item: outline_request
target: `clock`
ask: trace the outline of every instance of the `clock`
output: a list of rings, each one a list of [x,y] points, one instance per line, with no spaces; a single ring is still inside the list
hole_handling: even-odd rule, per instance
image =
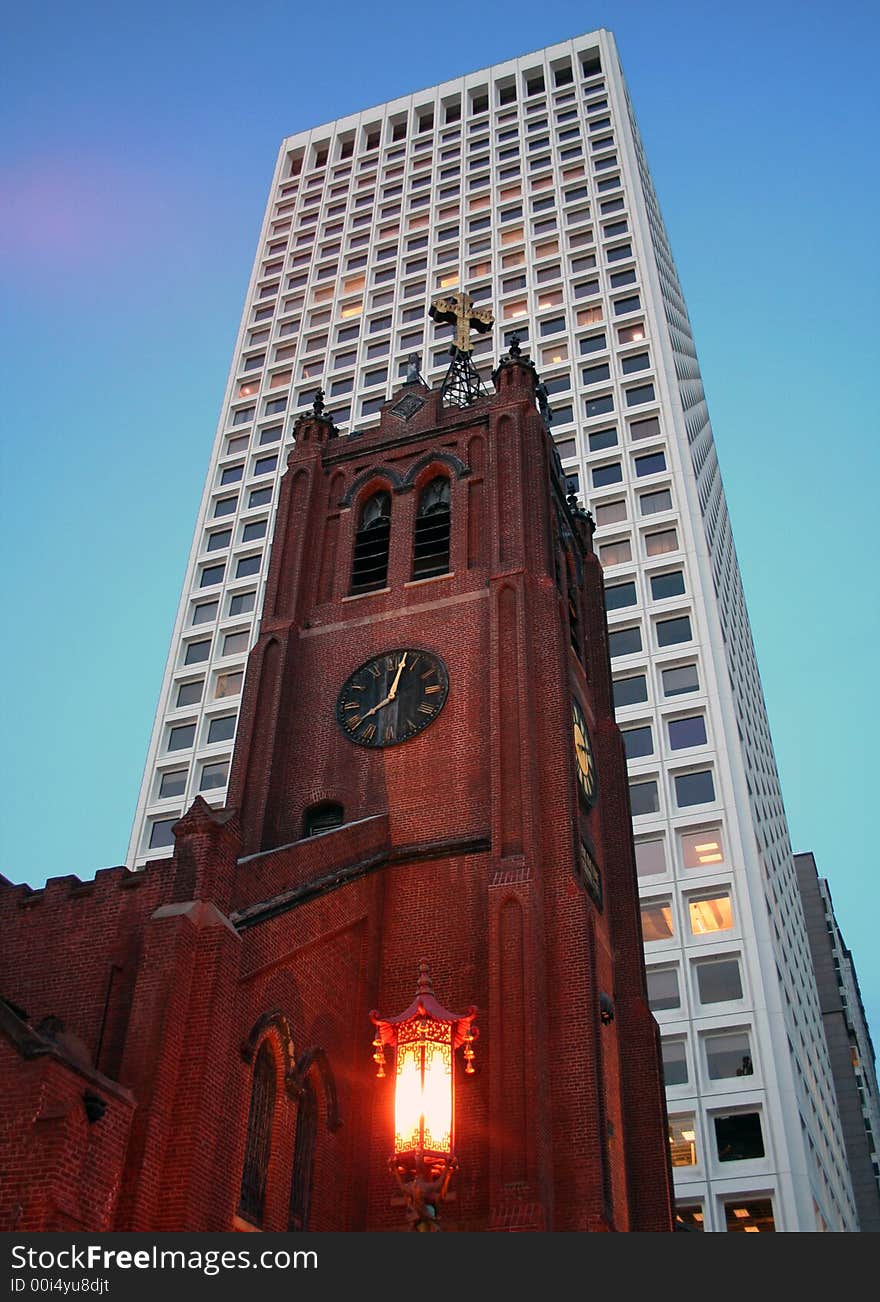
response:
[[[439,714],[447,698],[449,682],[446,666],[439,657],[421,649],[400,648],[372,657],[351,674],[339,692],[336,708],[337,722],[352,743],[373,748],[382,748],[407,741],[428,727]]]
[[[580,793],[587,807],[592,807],[596,798],[597,788],[596,769],[589,734],[582,710],[577,699],[573,699],[572,706],[573,737],[576,769]]]

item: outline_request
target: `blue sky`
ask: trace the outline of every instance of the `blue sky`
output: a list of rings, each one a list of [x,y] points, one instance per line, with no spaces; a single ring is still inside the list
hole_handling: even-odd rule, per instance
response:
[[[9,11],[4,20],[0,250],[3,302],[3,557],[4,806],[0,871],[38,886],[50,875],[89,875],[124,856],[207,461],[277,148],[283,135],[602,25],[616,35],[694,327],[734,527],[794,847],[815,851],[855,958],[877,1043],[880,1038],[880,982],[875,855],[868,856],[878,647],[876,382],[877,210],[875,67],[880,10],[872,3],[742,3],[733,10],[701,3],[443,3],[427,11],[412,4],[153,3],[150,7],[33,1]]]

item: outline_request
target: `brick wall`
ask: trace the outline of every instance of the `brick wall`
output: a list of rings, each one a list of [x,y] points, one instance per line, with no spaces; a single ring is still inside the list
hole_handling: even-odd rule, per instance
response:
[[[465,410],[441,408],[439,392],[408,391],[424,404],[407,421],[388,404],[375,431],[337,441],[328,421],[313,414],[300,420],[281,494],[260,637],[249,658],[227,809],[216,812],[199,799],[177,826],[175,855],[135,877],[113,869],[85,885],[62,877],[36,892],[0,884],[0,923],[9,939],[4,991],[27,1015],[25,1026],[54,1013],[81,1039],[91,1070],[108,1071],[132,1096],[124,1134],[119,1103],[95,1159],[113,1199],[80,1194],[72,1168],[20,1179],[44,1208],[53,1182],[61,1199],[119,1229],[227,1229],[236,1224],[254,1063],[262,1042],[271,1046],[275,1092],[262,1229],[286,1230],[298,1119],[306,1078],[319,1104],[309,1226],[322,1230],[400,1229],[403,1207],[385,1166],[393,1138],[393,1074],[375,1079],[370,1009],[392,1016],[411,1003],[420,959],[430,960],[437,997],[451,1009],[478,1005],[477,1071],[467,1078],[456,1061],[456,1149],[462,1165],[443,1219],[450,1229],[497,1231],[671,1229],[670,1182],[655,1023],[646,1006],[625,762],[612,711],[602,583],[588,520],[567,504],[551,441],[535,407],[532,367],[513,359],[495,373],[497,394]],[[404,744],[375,749],[352,744],[336,722],[336,697],[349,674],[373,655],[410,646],[439,655],[449,672],[448,700],[434,722]],[[387,590],[350,598],[350,561],[361,502],[381,485],[393,502]],[[419,489],[439,472],[449,476],[451,504],[451,573],[412,583],[412,543]],[[599,795],[592,809],[578,795],[572,747],[572,697],[586,716],[599,768]],[[344,806],[346,826],[303,840],[303,813],[324,800]],[[587,889],[580,867],[581,843],[588,846],[601,878],[602,902]],[[7,1081],[30,1080],[34,1064],[13,1053],[4,1060]],[[71,1153],[105,1124],[70,1124]],[[577,611],[583,659],[573,652],[568,609]]]

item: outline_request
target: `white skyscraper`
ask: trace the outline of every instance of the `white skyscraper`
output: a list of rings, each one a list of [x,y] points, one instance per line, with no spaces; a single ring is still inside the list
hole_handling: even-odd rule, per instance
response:
[[[682,1219],[695,1230],[852,1230],[857,1222],[793,861],[735,550],[690,325],[612,36],[600,30],[291,136],[279,152],[188,565],[129,851],[132,867],[167,855],[173,825],[198,792],[219,803],[224,797],[245,663],[259,617],[273,511],[295,415],[311,403],[319,384],[342,434],[368,427],[418,351],[428,383],[438,383],[447,367],[450,329],[427,319],[430,298],[459,285],[495,311],[495,331],[480,338],[473,357],[485,380],[514,328],[548,384],[557,449],[597,523],[596,545],[605,570],[618,717],[627,744],[651,1002],[662,1031],[676,1193]]]

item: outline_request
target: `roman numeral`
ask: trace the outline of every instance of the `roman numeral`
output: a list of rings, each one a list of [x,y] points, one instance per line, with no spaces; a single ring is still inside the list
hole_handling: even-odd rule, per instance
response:
[[[384,740],[386,743],[395,741],[395,731],[393,725],[390,724],[386,726],[384,734]]]
[[[426,695],[429,694],[438,693],[442,691],[442,685],[438,684],[425,687],[424,691]]]
[[[353,729],[357,727],[362,721],[361,716],[357,716],[347,721],[348,726]]]
[[[375,664],[371,664],[369,667],[369,672],[374,678],[378,679],[381,675],[382,671],[379,666]]]
[[[355,701],[351,701],[346,703],[343,707],[344,710],[360,709],[359,702]]]
[[[370,722],[361,735],[361,740],[368,741],[372,740],[376,733],[376,726]]]
[[[425,672],[420,675],[423,680],[436,673],[436,668],[432,667]]]
[[[436,707],[431,703],[421,703],[418,707],[418,713],[433,716],[436,712]]]

